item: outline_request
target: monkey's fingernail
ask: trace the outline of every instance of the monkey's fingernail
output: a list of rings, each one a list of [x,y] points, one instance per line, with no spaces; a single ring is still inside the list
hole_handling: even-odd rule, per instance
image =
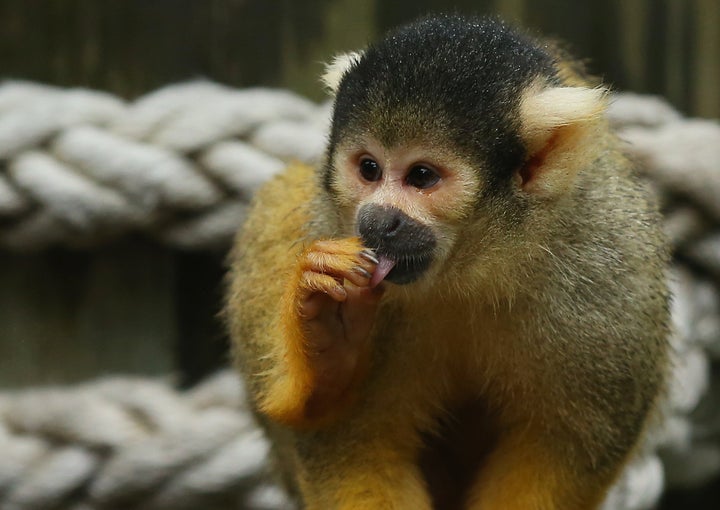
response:
[[[347,297],[347,292],[343,286],[338,286],[334,288],[334,289],[335,298],[338,300],[343,301],[348,298]]]
[[[353,271],[368,279],[372,279],[372,275],[370,272],[363,268],[359,266],[355,266],[354,268],[353,266]]]
[[[373,263],[378,265],[379,261],[374,252],[368,249],[363,249],[365,250],[360,251],[359,255],[366,260]]]

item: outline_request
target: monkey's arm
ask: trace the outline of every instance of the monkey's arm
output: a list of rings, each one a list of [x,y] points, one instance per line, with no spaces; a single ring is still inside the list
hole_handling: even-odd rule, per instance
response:
[[[368,363],[369,338],[375,312],[381,293],[367,287],[377,260],[354,238],[335,240],[317,240],[319,225],[311,226],[315,178],[313,169],[298,164],[265,186],[258,194],[233,255],[229,305],[226,311],[231,326],[238,362],[244,366],[256,404],[261,412],[276,421],[298,427],[315,426],[330,420],[352,400],[352,391],[364,373]]]

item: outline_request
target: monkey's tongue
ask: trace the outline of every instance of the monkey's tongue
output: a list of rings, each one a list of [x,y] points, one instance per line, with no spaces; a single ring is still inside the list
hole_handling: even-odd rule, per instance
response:
[[[382,282],[395,265],[395,261],[391,260],[379,254],[378,259],[378,263],[373,274],[369,284],[372,289]]]

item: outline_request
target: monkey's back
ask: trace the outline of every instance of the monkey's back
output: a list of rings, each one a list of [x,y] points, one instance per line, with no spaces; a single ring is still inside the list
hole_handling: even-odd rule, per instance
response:
[[[547,244],[548,255],[543,266],[544,275],[524,302],[528,313],[518,310],[522,331],[529,343],[534,345],[534,355],[546,365],[542,370],[557,371],[551,379],[563,383],[547,389],[545,401],[551,415],[555,414],[565,429],[576,434],[596,452],[598,465],[617,462],[636,442],[664,391],[670,366],[670,319],[667,281],[668,245],[661,228],[661,219],[655,199],[623,154],[622,142],[609,132],[601,133],[596,142],[607,146],[601,157],[577,177],[576,190],[565,216],[558,222]],[[571,412],[577,406],[584,408],[583,413]]]

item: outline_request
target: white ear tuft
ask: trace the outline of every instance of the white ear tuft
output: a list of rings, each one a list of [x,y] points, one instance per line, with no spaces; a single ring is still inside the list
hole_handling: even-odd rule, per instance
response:
[[[358,62],[362,56],[362,51],[357,52],[352,52],[335,56],[331,62],[326,64],[325,71],[321,78],[322,81],[331,93],[335,94],[339,87],[340,83],[346,72]]]
[[[607,128],[602,125],[604,113],[607,106],[607,91],[601,88],[571,87],[554,87],[543,89],[539,87],[530,87],[520,103],[520,134],[528,150],[528,159],[519,174],[522,188],[538,196],[550,197],[557,196],[570,189],[577,173],[595,159],[602,141],[600,136]]]
[[[568,87],[553,87],[542,90],[531,88],[521,101],[520,112],[523,138],[530,146],[531,151],[538,146],[542,146],[556,129],[560,127],[584,123],[595,120],[603,115],[607,106],[606,96],[608,92],[602,88]]]

